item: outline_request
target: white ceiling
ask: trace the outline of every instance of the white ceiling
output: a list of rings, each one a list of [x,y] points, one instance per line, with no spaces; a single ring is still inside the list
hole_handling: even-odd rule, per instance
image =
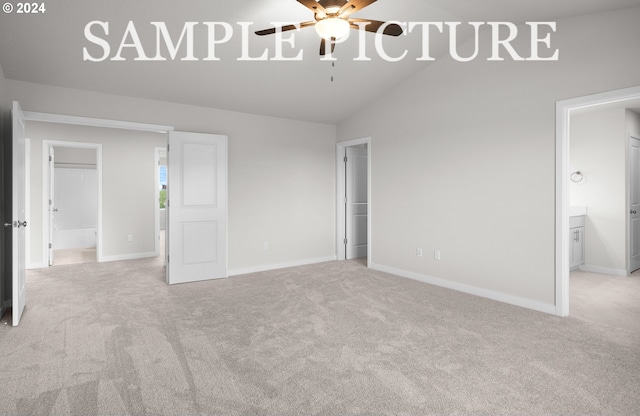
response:
[[[421,53],[421,36],[420,32],[396,38],[385,38],[385,46],[390,55],[398,55],[407,48],[410,52],[408,58],[394,64],[384,61],[374,52],[372,34],[368,39],[370,62],[356,62],[358,39],[354,36],[337,46],[335,67],[318,56],[319,38],[311,27],[294,34],[297,47],[284,56],[291,56],[303,49],[304,57],[302,62],[238,62],[242,47],[239,22],[254,22],[253,30],[271,27],[270,22],[295,22],[312,20],[312,13],[294,0],[197,0],[187,1],[163,0],[66,0],[45,2],[47,9],[44,14],[24,15],[0,13],[0,62],[6,78],[45,84],[96,91],[310,121],[337,123],[429,64],[415,60]],[[526,21],[551,21],[566,17],[640,6],[640,0],[380,0],[353,16],[382,20],[411,21],[508,21],[519,23]],[[107,38],[114,49],[119,45],[128,21],[133,21],[146,45],[154,45],[152,21],[165,21],[175,37],[186,21],[207,22],[227,22],[234,25],[234,39],[218,48],[219,61],[176,62],[87,62],[82,60],[83,47],[93,45],[84,38],[84,27],[93,20],[109,21],[111,34]],[[273,56],[274,36],[259,37],[252,34],[249,38],[251,56],[259,56],[267,47]],[[448,39],[442,37],[442,43],[432,42],[433,56],[444,53]],[[204,45],[204,37],[195,42]],[[155,47],[146,54],[155,55]],[[94,49],[93,55],[99,55],[99,49]]]

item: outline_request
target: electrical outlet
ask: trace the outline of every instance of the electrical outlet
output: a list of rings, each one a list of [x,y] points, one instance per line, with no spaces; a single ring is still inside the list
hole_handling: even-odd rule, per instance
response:
[[[128,243],[129,242],[132,242],[133,240],[133,235],[129,234],[127,238]]]
[[[438,261],[442,260],[441,259],[441,252],[439,250],[435,250],[434,253],[434,259]]]
[[[416,251],[416,256],[419,257],[423,257],[423,249],[421,248],[417,248]]]

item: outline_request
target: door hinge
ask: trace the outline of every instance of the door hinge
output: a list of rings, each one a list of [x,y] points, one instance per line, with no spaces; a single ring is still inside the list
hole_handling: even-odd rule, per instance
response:
[[[49,250],[50,249],[52,249],[52,245],[50,242],[48,245]]]
[[[52,201],[53,200],[49,199],[49,205],[52,205]]]
[[[52,162],[53,161],[53,157],[51,156],[49,156],[49,162]]]
[[[344,202],[346,205],[348,203],[348,199],[349,198],[345,197]]]
[[[167,262],[168,264],[170,260],[170,256],[168,255],[167,255]]]
[[[348,241],[345,237],[344,242],[344,244],[347,245]]]
[[[170,149],[170,145],[168,144],[167,144],[167,151],[168,153]]]
[[[346,155],[344,158],[344,162],[347,163],[348,162],[348,158]]]

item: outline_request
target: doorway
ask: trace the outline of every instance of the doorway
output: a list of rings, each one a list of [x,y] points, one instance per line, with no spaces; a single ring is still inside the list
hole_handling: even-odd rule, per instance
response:
[[[54,141],[44,141],[42,146],[43,162],[42,168],[43,176],[43,241],[46,246],[44,252],[48,253],[47,265],[52,266],[100,261],[100,251],[102,215],[102,148],[101,144]]]
[[[337,144],[337,157],[336,161],[337,171],[337,195],[336,199],[337,205],[337,260],[343,260],[362,258],[366,258],[368,268],[372,263],[371,224],[372,212],[371,189],[371,138],[362,138]]]
[[[155,242],[156,240],[155,251],[156,255],[162,255],[166,260],[166,239],[167,209],[166,205],[167,201],[167,184],[168,186],[167,175],[168,170],[167,161],[167,153],[166,148],[157,147],[154,152],[155,162],[155,190],[157,197],[155,207],[155,216],[156,220],[155,229]]]
[[[640,100],[640,86],[619,90],[556,102],[556,228],[555,232],[556,266],[556,315],[563,316],[569,316],[570,252],[571,245],[570,232],[570,204],[569,187],[571,174],[569,166],[570,118],[573,111],[592,107],[612,105],[622,105],[626,102]]]

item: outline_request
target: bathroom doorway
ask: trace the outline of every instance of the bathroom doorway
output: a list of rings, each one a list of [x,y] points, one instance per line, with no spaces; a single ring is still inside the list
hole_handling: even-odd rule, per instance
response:
[[[100,145],[88,143],[58,142],[43,142],[43,153],[47,156],[45,173],[47,177],[45,183],[49,185],[46,202],[49,226],[45,228],[48,257],[48,266],[54,266],[94,262],[98,261],[97,254],[99,227],[99,212],[101,165],[99,161]]]

